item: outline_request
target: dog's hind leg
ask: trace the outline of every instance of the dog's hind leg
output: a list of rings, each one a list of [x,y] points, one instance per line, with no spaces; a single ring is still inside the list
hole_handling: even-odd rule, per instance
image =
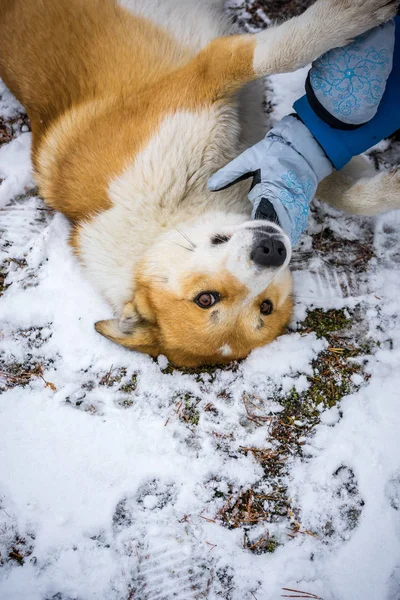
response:
[[[391,170],[378,173],[360,156],[350,162],[342,171],[335,172],[318,186],[317,197],[336,208],[356,215],[371,216],[400,208],[400,167],[395,167]]]

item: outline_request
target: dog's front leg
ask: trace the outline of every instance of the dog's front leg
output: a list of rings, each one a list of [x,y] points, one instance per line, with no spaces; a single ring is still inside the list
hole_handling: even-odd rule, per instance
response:
[[[232,36],[214,39],[183,71],[186,82],[197,95],[198,99],[217,100],[234,92],[248,82],[268,74],[292,71],[306,65],[333,48],[346,45],[355,37],[393,17],[396,11],[397,0],[316,0],[318,1],[300,16],[255,35]]]

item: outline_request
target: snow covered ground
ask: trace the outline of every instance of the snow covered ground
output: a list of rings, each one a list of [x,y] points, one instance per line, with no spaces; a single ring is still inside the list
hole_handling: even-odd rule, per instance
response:
[[[181,372],[170,367],[162,356],[156,361],[115,346],[94,332],[93,323],[111,311],[85,280],[67,244],[69,226],[64,218],[48,209],[36,193],[29,158],[30,134],[21,108],[1,84],[0,91],[0,350],[0,599],[7,600],[189,600],[193,599],[274,600],[285,596],[331,600],[400,600],[400,212],[371,219],[351,218],[315,201],[308,233],[295,256],[296,310],[290,332],[269,346],[256,351],[245,361],[228,368]],[[268,105],[272,122],[282,117],[302,90],[304,72],[270,78]],[[229,3],[242,28],[253,30],[269,21],[260,3],[235,0]],[[381,169],[400,158],[399,143],[384,143],[372,155]]]

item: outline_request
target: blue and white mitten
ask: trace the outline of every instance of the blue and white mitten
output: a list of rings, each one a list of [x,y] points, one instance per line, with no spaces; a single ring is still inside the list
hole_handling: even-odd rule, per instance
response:
[[[395,21],[393,20],[371,30],[363,35],[358,37],[353,43],[342,48],[333,49],[314,62],[308,76],[306,87],[308,99],[314,110],[323,120],[334,128],[345,130],[352,130],[370,121],[376,114],[386,89],[387,82],[393,67],[393,58],[395,42]]]

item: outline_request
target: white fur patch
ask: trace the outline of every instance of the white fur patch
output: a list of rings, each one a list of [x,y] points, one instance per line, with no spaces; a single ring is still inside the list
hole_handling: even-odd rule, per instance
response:
[[[236,186],[234,190],[214,194],[207,189],[208,177],[218,168],[235,156],[238,145],[237,115],[231,105],[207,108],[198,113],[183,111],[166,117],[147,145],[136,157],[124,172],[109,185],[109,196],[113,207],[82,225],[79,232],[79,245],[80,255],[89,277],[118,313],[122,310],[124,303],[132,299],[135,268],[139,259],[161,242],[154,259],[155,275],[159,276],[165,261],[165,268],[179,275],[184,273],[187,259],[195,256],[199,267],[207,265],[206,257],[193,253],[181,246],[190,246],[174,227],[185,230],[189,219],[209,247],[211,232],[215,232],[219,222],[222,228],[234,222],[236,227],[247,220],[245,194],[242,186]],[[201,225],[205,219],[207,226]]]
[[[197,51],[201,49],[214,38],[231,32],[232,26],[223,10],[224,0],[177,0],[119,0],[119,4],[123,6],[134,14],[145,17],[162,27],[180,43],[185,46]]]
[[[227,344],[226,344],[219,348],[219,352],[221,355],[226,357],[232,355],[232,351],[231,347]]]

